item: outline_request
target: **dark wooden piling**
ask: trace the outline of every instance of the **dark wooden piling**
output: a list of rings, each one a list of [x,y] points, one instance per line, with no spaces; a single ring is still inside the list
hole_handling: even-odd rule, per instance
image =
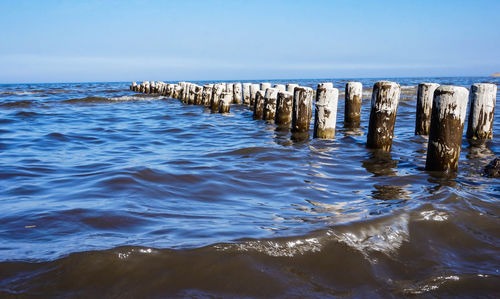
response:
[[[221,97],[221,96],[225,89],[225,84],[222,83],[218,83],[214,85],[212,95],[211,102],[210,106],[213,113],[217,113],[219,110],[219,104]]]
[[[277,99],[276,115],[275,120],[275,124],[280,127],[285,128],[290,127],[291,122],[292,118],[293,92],[278,92]]]
[[[374,84],[371,102],[371,108],[367,141],[367,145],[369,148],[380,149],[387,152],[391,150],[397,111],[401,88],[398,83],[387,81],[379,81]]]
[[[250,105],[250,89],[251,83],[243,83],[242,86],[242,104],[247,106]]]
[[[294,97],[292,109],[292,120],[291,129],[292,133],[308,133],[312,116],[312,112],[313,96],[314,92],[312,88],[306,87],[296,87],[294,91]]]
[[[415,124],[415,135],[428,135],[429,133],[430,124],[434,92],[439,85],[435,83],[421,83],[418,85],[417,94],[416,119]]]
[[[242,84],[240,83],[233,83],[233,84],[232,103],[237,104],[241,104],[242,94]]]
[[[184,84],[180,100],[182,101],[180,102],[186,103],[188,101],[189,91],[191,83],[187,82],[184,83],[186,84]]]
[[[337,88],[333,88],[332,85],[325,85],[319,84],[316,93],[315,113],[314,132],[313,137],[316,138],[333,139],[335,135],[336,122],[337,110],[338,96],[339,92]]]
[[[175,83],[172,94],[172,98],[179,99],[180,97],[181,91],[182,93],[182,87],[180,85],[176,84]]]
[[[260,84],[251,84],[250,89],[250,106],[252,110],[254,110],[256,94],[259,89],[260,91]]]
[[[261,90],[258,90],[255,97],[255,100],[253,112],[253,119],[258,120],[262,119],[263,113],[264,104],[265,98],[265,92]]]
[[[466,88],[454,86],[441,86],[436,89],[434,93],[428,144],[427,152],[426,165],[425,169],[431,171],[456,171],[458,167],[458,162],[461,149],[462,137],[465,120],[467,104],[469,92]]]
[[[203,86],[202,97],[202,105],[206,106],[210,106],[213,90],[213,84],[207,84]]]
[[[230,111],[230,107],[231,103],[233,100],[233,93],[231,92],[222,92],[221,97],[219,103],[219,113],[229,113]]]
[[[359,82],[347,82],[345,89],[345,95],[344,126],[349,127],[358,127],[360,124],[361,116],[360,118],[361,113],[362,97],[362,84]]]
[[[197,105],[201,105],[202,103],[202,97],[203,87],[198,85],[195,85],[194,92],[194,104]]]
[[[493,138],[493,127],[496,99],[497,87],[495,84],[485,83],[476,83],[471,86],[470,91],[470,106],[467,131],[465,136],[469,139],[476,140],[485,140]]]
[[[230,93],[231,101],[232,103],[233,101],[233,83],[225,83],[226,88],[225,91],[226,92]]]
[[[276,88],[268,88],[265,93],[263,112],[262,119],[267,121],[274,122],[275,117],[276,113],[277,97],[277,95],[280,90]]]
[[[194,104],[195,104],[195,98],[196,94],[195,93],[195,89],[197,85],[195,84],[190,84],[189,88],[187,101],[186,103],[191,105]]]

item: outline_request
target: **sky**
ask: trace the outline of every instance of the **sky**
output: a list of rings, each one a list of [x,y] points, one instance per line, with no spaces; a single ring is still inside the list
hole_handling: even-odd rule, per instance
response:
[[[235,80],[268,79],[411,77],[432,76],[487,76],[500,70],[500,0],[477,0],[473,1],[447,0],[352,1],[348,0],[314,1],[243,1],[235,0],[227,1],[91,0],[85,1],[71,0],[0,0],[0,83],[132,81],[153,80]]]

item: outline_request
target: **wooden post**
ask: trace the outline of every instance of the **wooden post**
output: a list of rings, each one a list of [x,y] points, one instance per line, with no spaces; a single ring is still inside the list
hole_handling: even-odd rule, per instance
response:
[[[260,84],[251,84],[250,89],[250,106],[253,111],[255,104],[255,102],[256,94],[259,89],[260,91]]]
[[[485,140],[493,138],[493,129],[494,115],[496,100],[497,87],[495,84],[485,83],[476,83],[471,86],[470,93],[470,105],[468,125],[466,136],[468,139],[477,140]]]
[[[233,86],[233,93],[232,95],[233,99],[232,103],[237,104],[241,104],[242,94],[242,84],[240,83],[234,83]]]
[[[391,149],[397,111],[401,88],[398,83],[387,81],[379,81],[374,84],[371,102],[371,108],[367,141],[367,145],[369,148],[380,149],[389,152]]]
[[[467,104],[469,92],[466,88],[454,86],[440,86],[435,90],[434,94],[429,136],[425,169],[429,171],[456,171],[458,167],[458,162],[461,149],[462,137],[465,120]]]
[[[165,96],[172,98],[173,96],[174,84],[167,84],[165,94]]]
[[[294,89],[297,87],[299,87],[299,85],[297,84],[293,84],[289,83],[287,84],[286,85],[286,90],[287,92],[291,92],[292,94],[294,93]]]
[[[198,85],[195,85],[194,90],[194,104],[197,105],[201,105],[202,103],[202,97],[203,87]]]
[[[186,84],[186,82],[180,82],[178,84],[180,87],[179,93],[177,98],[176,96],[176,98],[182,101],[182,97]]]
[[[277,104],[276,111],[275,124],[281,127],[289,127],[292,119],[293,94],[292,92],[283,92],[279,91],[277,97]]]
[[[277,97],[277,95],[280,90],[276,88],[268,88],[265,93],[264,104],[262,118],[264,120],[270,121],[274,121],[276,113]]]
[[[229,113],[230,111],[230,105],[233,99],[233,93],[231,92],[222,92],[221,97],[219,104],[219,113]]]
[[[264,93],[265,92],[267,88],[271,88],[271,83],[263,82],[264,83],[260,83],[260,91],[261,89]]]
[[[176,84],[175,86],[174,84],[174,89],[172,94],[172,98],[179,99],[180,99],[180,96],[183,88],[181,86]]]
[[[260,120],[258,119],[262,119],[263,113],[264,104],[265,98],[265,92],[261,90],[258,90],[255,97],[254,111],[253,115],[253,119]]]
[[[130,90],[135,91],[136,87],[137,87],[137,83],[136,82],[132,82],[132,85],[130,86]]]
[[[243,83],[242,87],[242,104],[245,105],[250,105],[250,89],[251,83]]]
[[[189,91],[189,90],[191,83],[187,82],[185,82],[182,92],[180,100],[184,103],[186,103],[188,99]]]
[[[347,82],[345,89],[345,105],[344,122],[344,126],[353,127],[358,127],[360,124],[360,119],[362,99],[362,83],[358,82]]]
[[[316,96],[315,113],[314,133],[313,137],[316,138],[333,139],[335,135],[337,108],[339,90],[336,88],[330,87],[330,84],[326,85],[318,84]]]
[[[286,86],[282,84],[276,84],[272,87],[278,89],[278,91],[286,91]]]
[[[232,103],[233,99],[232,101],[233,97],[233,83],[226,83],[226,89],[225,91],[229,93],[230,93],[231,101]]]
[[[219,104],[221,97],[221,96],[225,89],[225,85],[222,83],[218,83],[214,85],[213,90],[210,107],[211,107],[211,111],[216,114],[219,110]]]
[[[145,87],[145,91],[143,91],[147,94],[150,94],[150,83],[146,81]]]
[[[197,85],[195,84],[191,84],[189,87],[189,92],[187,102],[187,104],[195,104],[195,89]]]
[[[205,106],[210,106],[213,90],[213,84],[207,84],[203,86],[202,97],[202,104]]]
[[[294,91],[294,97],[292,109],[292,125],[291,129],[292,133],[308,133],[312,116],[312,110],[313,96],[314,92],[312,88],[306,87],[296,87]]]
[[[329,82],[322,82],[324,83],[319,83],[317,87],[317,89],[333,88],[333,83]]]
[[[435,83],[418,83],[417,96],[416,118],[415,125],[415,135],[428,135],[430,126],[431,114],[433,102],[434,92],[439,85]]]

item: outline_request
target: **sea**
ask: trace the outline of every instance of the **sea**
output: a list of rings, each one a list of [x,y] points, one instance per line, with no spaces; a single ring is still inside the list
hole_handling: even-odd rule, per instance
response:
[[[363,78],[242,81],[247,82],[295,83],[315,88],[320,82],[332,82],[340,91],[335,139],[316,139],[294,140],[289,131],[262,120],[253,120],[251,110],[245,105],[232,105],[229,114],[211,113],[206,107],[184,104],[178,100],[157,95],[140,94],[129,90],[130,82],[17,84],[0,84],[0,298],[207,298],[324,298],[351,297],[374,298],[408,297],[500,297],[500,179],[485,176],[482,169],[500,153],[500,116],[498,94],[493,140],[471,144],[464,136],[457,173],[425,172],[427,137],[414,135],[417,84],[423,82],[469,87],[478,82],[500,83],[500,77],[439,77],[435,78]],[[396,120],[394,141],[390,154],[366,148],[371,93],[374,82],[380,80],[396,81],[402,88]],[[364,88],[360,127],[354,129],[344,125],[344,88],[347,81],[361,81]]]

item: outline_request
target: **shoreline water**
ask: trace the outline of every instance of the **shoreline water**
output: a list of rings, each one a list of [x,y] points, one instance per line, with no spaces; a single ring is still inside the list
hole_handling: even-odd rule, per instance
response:
[[[498,137],[479,147],[464,141],[457,176],[440,176],[424,171],[426,138],[413,135],[416,86],[421,78],[399,79],[404,88],[396,122],[396,136],[391,154],[382,156],[365,147],[370,90],[374,80],[360,79],[367,88],[363,96],[361,127],[355,130],[344,128],[339,112],[336,139],[293,142],[288,131],[280,131],[264,121],[253,121],[250,111],[234,105],[228,115],[219,115],[163,97],[137,94],[128,91],[128,83],[56,84],[25,86],[0,86],[0,166],[0,186],[5,193],[0,198],[3,207],[0,256],[0,295],[7,297],[16,295],[75,296],[295,296],[315,294],[319,296],[489,295],[498,293],[500,253],[498,180],[481,176],[480,169],[500,152]],[[446,78],[438,83],[468,86],[486,78]],[[313,86],[321,80],[312,80],[298,80],[302,85]],[[498,132],[500,118],[496,112],[493,131]],[[332,80],[341,89],[346,80]],[[344,111],[342,94],[337,111]]]

